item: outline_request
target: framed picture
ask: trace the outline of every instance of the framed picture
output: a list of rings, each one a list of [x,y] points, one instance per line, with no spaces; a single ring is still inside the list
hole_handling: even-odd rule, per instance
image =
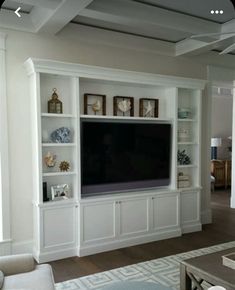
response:
[[[64,199],[69,198],[69,185],[67,184],[60,184],[52,186],[51,187],[51,194],[52,200]]]
[[[84,114],[93,115],[106,115],[106,95],[96,94],[84,94]]]
[[[150,117],[157,118],[158,116],[158,111],[159,101],[158,99],[146,98],[140,98],[139,101],[139,116],[142,117]]]
[[[134,116],[134,98],[132,97],[118,96],[114,96],[113,101],[113,112],[114,116]]]

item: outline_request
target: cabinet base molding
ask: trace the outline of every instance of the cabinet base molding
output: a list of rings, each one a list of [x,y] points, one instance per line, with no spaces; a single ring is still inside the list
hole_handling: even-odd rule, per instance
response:
[[[179,228],[169,231],[165,231],[161,233],[153,233],[138,237],[128,239],[109,242],[93,245],[86,245],[78,247],[77,256],[81,257],[93,254],[109,251],[118,249],[137,245],[156,241],[170,238],[177,237],[182,235],[182,232],[180,228]]]
[[[190,233],[200,231],[202,230],[202,225],[199,223],[187,223],[189,224],[185,224],[181,226],[182,230],[182,234]]]
[[[67,249],[55,251],[46,252],[42,253],[44,252],[39,253],[39,252],[34,250],[34,256],[35,260],[39,263],[44,263],[52,261],[66,258],[76,256],[77,254],[77,248],[70,248],[72,249]]]

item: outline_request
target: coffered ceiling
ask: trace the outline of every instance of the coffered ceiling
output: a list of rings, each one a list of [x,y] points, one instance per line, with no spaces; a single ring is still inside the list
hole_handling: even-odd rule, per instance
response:
[[[70,24],[77,25],[77,30],[81,27],[94,27],[102,31],[110,31],[133,35],[146,39],[150,39],[170,43],[174,48],[175,56],[193,54],[202,54],[211,50],[219,51],[235,42],[235,10],[230,0],[154,0],[13,0],[6,0],[4,3],[0,12],[0,29],[1,27],[36,33],[42,33],[56,34]],[[190,39],[192,35],[207,33],[219,33],[222,32],[234,32],[234,34],[228,34],[198,39]],[[21,18],[17,17],[14,12],[20,6]],[[210,10],[219,10],[218,14],[212,14]]]

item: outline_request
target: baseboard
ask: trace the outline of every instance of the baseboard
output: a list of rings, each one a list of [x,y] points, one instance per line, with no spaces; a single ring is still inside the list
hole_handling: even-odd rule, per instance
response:
[[[42,253],[34,252],[34,256],[35,260],[39,263],[43,263],[52,261],[57,260],[64,259],[70,257],[77,256],[77,248],[78,247],[74,248],[58,251],[52,251],[47,253],[47,252]]]
[[[201,211],[201,223],[204,224],[208,224],[212,223],[212,213],[211,209],[206,209],[208,210]]]
[[[113,241],[100,244],[90,245],[86,245],[78,247],[77,255],[80,257],[89,255],[108,251],[137,245],[151,242],[170,238],[181,236],[182,232],[181,233],[181,229],[177,228],[177,229],[167,232],[165,231],[161,233],[153,233],[139,237],[131,238],[123,240]]]
[[[28,241],[16,242],[12,242],[12,254],[16,254],[29,253],[33,253],[33,241],[31,240],[26,240]]]
[[[0,256],[10,255],[12,253],[11,244],[11,240],[3,240],[5,241],[1,241],[0,244]]]

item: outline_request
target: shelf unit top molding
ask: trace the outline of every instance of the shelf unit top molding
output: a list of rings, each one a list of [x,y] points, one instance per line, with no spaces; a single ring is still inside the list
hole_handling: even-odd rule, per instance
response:
[[[63,62],[50,60],[46,60],[33,58],[29,58],[24,64],[26,68],[28,76],[34,73],[44,73],[60,75],[67,76],[80,77],[94,79],[105,80],[128,83],[132,83],[145,84],[154,86],[187,88],[196,89],[204,89],[207,81],[199,79],[186,78],[174,76],[167,75],[163,75],[141,72],[131,71],[95,66],[80,64]]]
[[[122,116],[115,116],[107,115],[103,116],[97,115],[80,115],[80,119],[83,120],[117,120],[130,122],[133,121],[142,121],[152,123],[173,123],[174,120],[173,119],[163,118],[154,118],[140,117]]]

